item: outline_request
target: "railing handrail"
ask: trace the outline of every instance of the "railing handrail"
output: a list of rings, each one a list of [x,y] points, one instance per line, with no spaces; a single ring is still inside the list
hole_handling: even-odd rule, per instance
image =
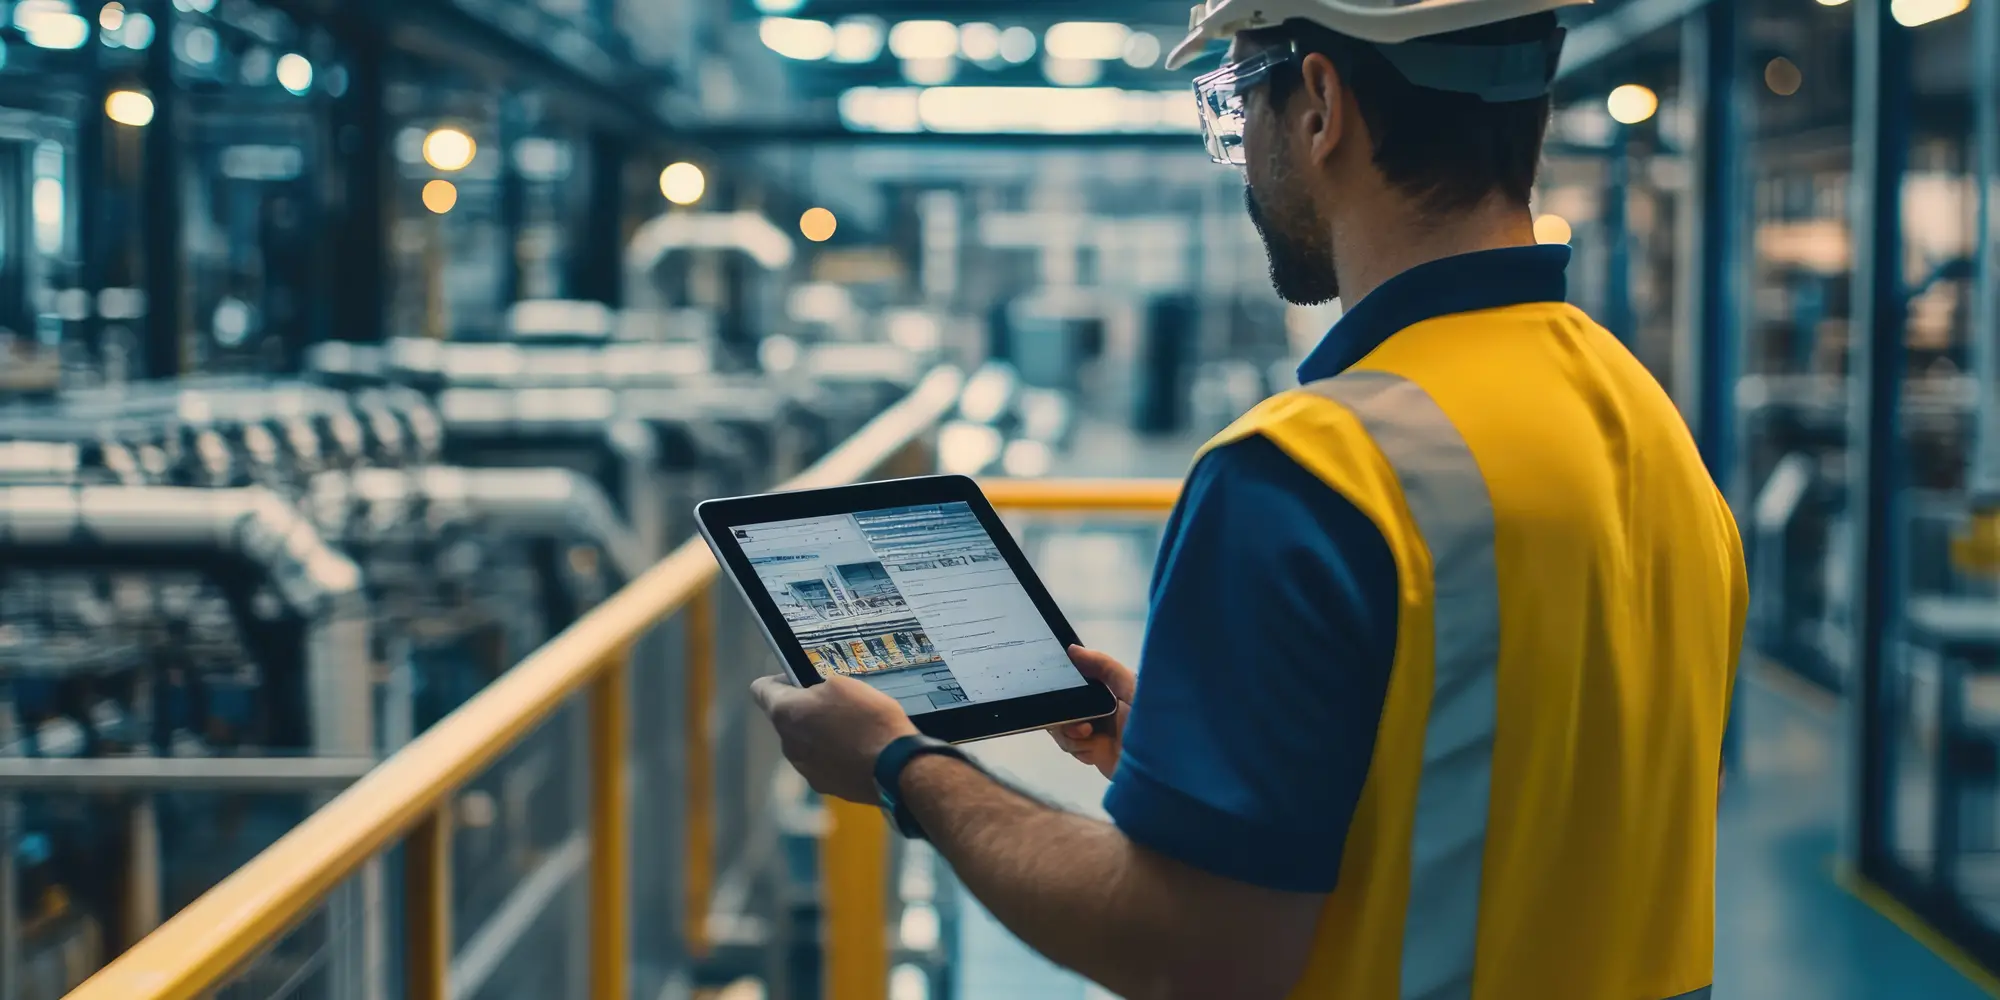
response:
[[[73,991],[65,1000],[191,1000],[212,989],[303,918],[339,884],[393,844],[449,796],[492,765],[659,622],[676,612],[709,584],[718,569],[703,540],[691,540],[492,683],[484,691],[411,742]],[[784,487],[788,489],[816,488],[860,480],[938,423],[955,402],[962,379],[954,369],[936,369],[912,393]]]
[[[191,1000],[216,988],[300,921],[340,884],[412,831],[450,796],[491,765],[627,652],[647,631],[688,604],[712,582],[718,569],[704,542],[697,538],[686,543],[381,764],[69,994],[64,1000]],[[929,430],[952,408],[961,380],[955,370],[938,369],[904,399],[783,488],[808,489],[859,481]],[[1172,506],[1181,484],[1164,480],[998,480],[984,484],[996,506],[1019,510],[1156,511]]]
[[[996,508],[1003,510],[1075,513],[1126,512],[1137,513],[1159,512],[1170,509],[1179,499],[1182,481],[1170,479],[1099,479],[1003,479],[981,480],[982,491]]]

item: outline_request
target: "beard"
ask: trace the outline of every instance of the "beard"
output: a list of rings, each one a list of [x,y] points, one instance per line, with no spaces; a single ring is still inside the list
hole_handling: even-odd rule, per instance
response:
[[[1319,305],[1339,298],[1340,292],[1328,227],[1323,225],[1308,205],[1288,205],[1280,197],[1268,213],[1254,186],[1245,184],[1246,211],[1265,245],[1271,281],[1277,294],[1289,304],[1304,306]]]

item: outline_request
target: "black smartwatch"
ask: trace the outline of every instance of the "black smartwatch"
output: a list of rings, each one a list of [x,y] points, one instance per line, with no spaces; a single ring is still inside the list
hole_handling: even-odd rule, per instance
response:
[[[900,776],[911,761],[920,756],[934,754],[952,757],[978,766],[969,756],[955,746],[928,736],[913,734],[897,738],[880,753],[874,766],[874,777],[882,809],[892,825],[906,838],[916,840],[926,839],[925,833],[902,799],[900,788]]]

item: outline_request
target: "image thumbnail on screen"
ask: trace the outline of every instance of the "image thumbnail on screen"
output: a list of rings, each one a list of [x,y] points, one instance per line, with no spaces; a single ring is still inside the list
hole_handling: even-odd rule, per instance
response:
[[[962,501],[747,526],[734,532],[758,577],[818,673],[854,676],[897,698],[912,714],[1082,685],[1083,681],[971,507]]]

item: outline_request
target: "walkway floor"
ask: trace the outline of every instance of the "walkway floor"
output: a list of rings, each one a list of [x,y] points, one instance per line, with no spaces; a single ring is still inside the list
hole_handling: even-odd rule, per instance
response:
[[[1812,998],[1816,1000],[1973,1000],[1987,995],[1926,948],[1833,883],[1843,779],[1834,704],[1782,676],[1746,671],[1742,711],[1744,762],[1731,781],[1721,815],[1716,998]],[[1029,554],[1087,643],[1134,663],[1143,626],[1145,585],[1151,570],[1153,534],[1127,526],[1093,524],[1026,531]],[[961,916],[956,1000],[1104,1000],[1108,995],[1039,958],[976,906]],[[1070,760],[1044,735],[1032,734],[980,745],[976,751],[985,762],[1055,801],[1095,815],[1106,783],[1094,771]],[[1149,454],[1131,472],[1171,475],[1179,470]],[[1104,475],[1118,470],[1095,462],[1089,471]]]

